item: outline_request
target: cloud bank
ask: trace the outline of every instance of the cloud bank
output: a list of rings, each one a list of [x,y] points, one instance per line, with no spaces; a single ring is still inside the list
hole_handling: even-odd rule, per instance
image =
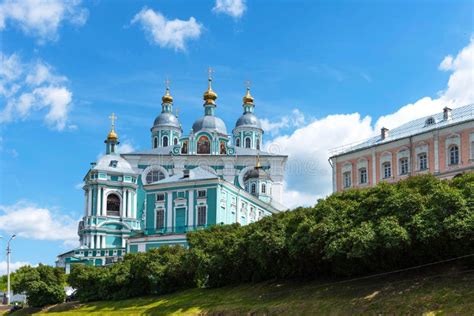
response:
[[[284,201],[289,201],[287,206],[294,207],[302,205],[313,205],[317,199],[331,193],[332,187],[332,179],[331,168],[327,160],[331,148],[360,141],[377,133],[381,127],[393,128],[414,119],[442,111],[443,106],[456,107],[474,103],[474,37],[469,44],[465,47],[455,56],[448,55],[440,62],[439,70],[451,72],[446,88],[438,94],[437,98],[426,96],[412,103],[401,106],[396,112],[382,116],[372,124],[372,118],[368,116],[362,118],[359,113],[330,115],[324,118],[313,120],[308,120],[303,116],[296,120],[300,122],[309,121],[305,126],[295,129],[291,134],[277,136],[264,145],[269,151],[289,155],[284,195]],[[262,120],[262,124],[277,134],[280,128],[289,126],[291,121],[290,116],[276,121]]]
[[[218,13],[226,14],[234,18],[240,18],[246,10],[247,9],[246,5],[245,0],[216,0],[215,5],[213,8],[213,12]]]

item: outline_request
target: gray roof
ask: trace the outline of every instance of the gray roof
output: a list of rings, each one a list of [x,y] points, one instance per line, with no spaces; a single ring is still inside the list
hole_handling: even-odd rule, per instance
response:
[[[265,156],[287,156],[285,155],[267,152],[255,149],[240,147],[235,146],[234,148],[235,150],[235,154],[239,156],[239,155],[246,156],[258,156],[256,155]]]
[[[227,135],[227,131],[226,126],[223,120],[218,117],[210,115],[205,115],[195,121],[192,127],[194,133],[196,133],[200,131],[217,132],[223,135]]]
[[[123,158],[117,154],[109,154],[103,156],[97,161],[96,165],[92,168],[93,170],[104,171],[129,174],[134,174],[136,173],[131,166],[128,161]],[[116,161],[117,163],[111,164],[112,161]],[[117,167],[113,167],[114,164]]]
[[[123,154],[124,156],[131,155],[169,155],[171,152],[174,146],[175,145],[169,145],[171,146],[164,147],[160,147],[146,150],[136,151],[125,154]]]
[[[255,114],[248,112],[249,113],[244,113],[237,121],[235,127],[252,127],[260,129],[262,129],[261,124],[259,120],[256,116]]]
[[[271,180],[271,178],[269,174],[264,170],[260,168],[256,168],[249,170],[244,176],[243,180],[245,182],[250,179],[256,179],[267,180]]]
[[[163,126],[169,127],[167,126],[175,127],[179,129],[181,129],[181,125],[177,117],[172,113],[166,112],[162,112],[155,118],[153,126],[156,127],[165,127]]]
[[[443,112],[413,120],[388,131],[388,136],[384,139],[382,139],[380,134],[358,143],[346,145],[333,149],[329,152],[332,157],[367,148],[373,146],[397,140],[422,133],[469,121],[474,120],[474,104],[459,107],[452,110],[450,119],[444,121]]]

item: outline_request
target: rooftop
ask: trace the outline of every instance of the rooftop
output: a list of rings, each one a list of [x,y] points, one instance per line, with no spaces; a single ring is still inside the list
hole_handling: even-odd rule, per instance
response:
[[[359,150],[386,143],[412,136],[426,132],[435,130],[449,126],[472,120],[474,120],[474,104],[470,104],[465,106],[454,108],[449,119],[445,120],[443,116],[443,112],[413,120],[393,129],[389,130],[387,137],[383,138],[379,134],[368,139],[358,142],[337,147],[330,150],[330,157],[338,156]]]

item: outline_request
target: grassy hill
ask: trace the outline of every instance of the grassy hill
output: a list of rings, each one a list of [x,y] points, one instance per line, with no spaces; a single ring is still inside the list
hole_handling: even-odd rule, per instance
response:
[[[450,266],[431,270],[427,272],[413,272],[351,281],[307,282],[270,282],[212,289],[192,289],[161,296],[138,298],[120,301],[107,301],[84,304],[74,303],[61,304],[41,311],[28,309],[12,314],[18,316],[35,312],[51,315],[196,315],[200,314],[215,315],[278,315],[342,315],[353,314],[376,315],[381,313],[385,315],[416,314],[436,315],[441,314],[471,315],[474,310],[474,270]]]

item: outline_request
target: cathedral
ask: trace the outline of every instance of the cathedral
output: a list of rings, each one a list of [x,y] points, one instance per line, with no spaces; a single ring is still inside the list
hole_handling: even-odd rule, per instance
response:
[[[84,215],[77,228],[81,246],[58,256],[57,265],[69,271],[71,263],[81,263],[101,266],[121,260],[125,253],[143,252],[164,245],[187,245],[186,233],[215,225],[237,223],[244,225],[257,221],[261,218],[287,209],[282,203],[284,173],[287,156],[261,151],[264,131],[254,111],[255,107],[254,100],[248,87],[243,99],[243,113],[237,120],[230,135],[223,120],[217,116],[217,95],[212,88],[212,79],[209,75],[207,89],[203,95],[204,115],[195,120],[188,135],[184,134],[178,116],[173,113],[173,100],[167,83],[161,106],[161,113],[156,117],[150,130],[150,149],[123,154],[118,154],[119,138],[115,128],[115,114],[111,115],[112,127],[105,141],[105,155],[92,164],[84,178],[84,192],[85,206]]]

